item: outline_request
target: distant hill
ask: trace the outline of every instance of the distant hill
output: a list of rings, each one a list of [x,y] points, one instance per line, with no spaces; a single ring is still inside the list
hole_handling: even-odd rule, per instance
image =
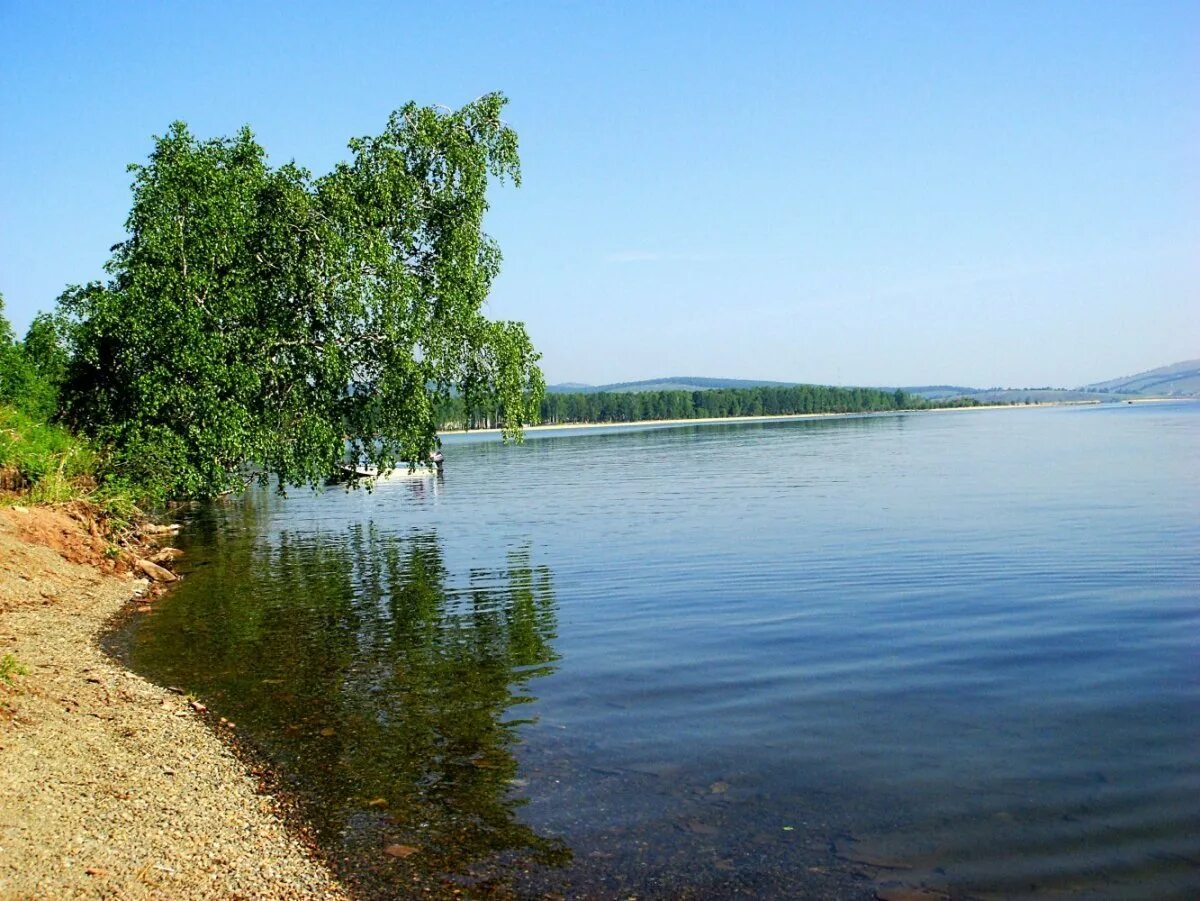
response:
[[[971,387],[944,385],[934,385],[932,386],[903,386],[899,389],[907,393],[923,397],[932,400],[951,397],[970,396],[981,389]],[[895,387],[890,387],[883,390],[895,391]]]
[[[1102,399],[1112,399],[1084,389],[1065,389],[1048,387],[1032,388],[985,388],[942,385],[944,386],[902,386],[900,390],[930,400],[942,400],[958,397],[970,398],[983,403],[1015,403]],[[895,390],[893,387],[884,390]]]
[[[594,386],[584,383],[567,382],[547,386],[546,390],[551,393],[584,393],[597,390]]]
[[[1041,403],[1045,402],[1115,400],[1124,395],[1105,395],[1082,389],[1069,389],[1046,387],[1038,388],[993,388],[976,390],[966,396],[984,403],[1023,403],[1028,402]]]
[[[1100,393],[1147,396],[1200,396],[1200,358],[1161,367],[1133,375],[1087,385],[1082,390]]]
[[[954,385],[934,385],[902,386],[900,390],[932,400],[942,400],[955,397],[967,397],[986,403],[1013,403],[1076,400],[1112,400],[1129,397],[1200,396],[1200,359],[1177,363],[1130,376],[1073,388],[1038,387],[1034,388],[983,388]],[[671,377],[598,385],[563,383],[548,386],[549,393],[620,393],[662,391],[691,391],[721,389],[743,389],[759,387],[783,387],[801,384],[796,382],[772,381],[687,376]],[[895,385],[880,390],[895,391]]]

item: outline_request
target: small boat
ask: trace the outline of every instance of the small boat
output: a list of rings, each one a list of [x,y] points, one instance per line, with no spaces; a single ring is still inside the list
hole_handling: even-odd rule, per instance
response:
[[[439,451],[434,451],[427,462],[414,464],[404,461],[400,462],[397,467],[382,475],[375,466],[344,464],[339,468],[339,472],[327,480],[328,485],[338,484],[357,479],[387,481],[396,479],[421,478],[441,474],[444,462],[444,455]]]

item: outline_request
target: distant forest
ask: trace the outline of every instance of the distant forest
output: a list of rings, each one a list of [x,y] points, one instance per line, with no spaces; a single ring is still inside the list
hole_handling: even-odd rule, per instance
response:
[[[808,385],[760,387],[739,389],[669,390],[638,392],[555,393],[545,395],[540,404],[541,424],[626,423],[651,420],[726,418],[742,416],[777,416],[820,413],[847,413],[976,406],[980,403],[967,397],[933,401],[902,391]],[[443,428],[489,428],[496,422],[495,413],[485,408],[473,408],[468,416],[461,397],[451,397],[442,406],[439,413]]]

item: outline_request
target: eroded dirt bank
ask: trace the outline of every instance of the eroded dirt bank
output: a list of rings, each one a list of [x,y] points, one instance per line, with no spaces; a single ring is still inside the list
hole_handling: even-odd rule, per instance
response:
[[[63,515],[35,508],[28,511],[0,510],[0,662],[8,656],[9,685],[0,678],[0,898],[91,897],[339,898],[345,895],[331,874],[284,825],[272,799],[259,791],[254,778],[181,696],[156,686],[121,668],[100,650],[96,640],[105,623],[148,583],[67,560],[81,558],[64,545],[79,527]],[[32,542],[55,534],[58,551]],[[15,663],[28,672],[16,675]]]

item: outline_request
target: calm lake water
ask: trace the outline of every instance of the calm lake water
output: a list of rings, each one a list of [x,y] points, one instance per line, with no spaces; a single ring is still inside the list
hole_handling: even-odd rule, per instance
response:
[[[182,536],[184,582],[149,614],[133,618],[116,641],[138,672],[197,695],[275,766],[341,872],[367,895],[440,894],[594,897],[871,897],[880,886],[931,886],[957,897],[1051,895],[1163,898],[1200,896],[1200,403],[888,415],[810,421],[540,433],[518,448],[476,438],[447,440],[445,476],[386,483],[372,493],[256,494],[202,511]]]

